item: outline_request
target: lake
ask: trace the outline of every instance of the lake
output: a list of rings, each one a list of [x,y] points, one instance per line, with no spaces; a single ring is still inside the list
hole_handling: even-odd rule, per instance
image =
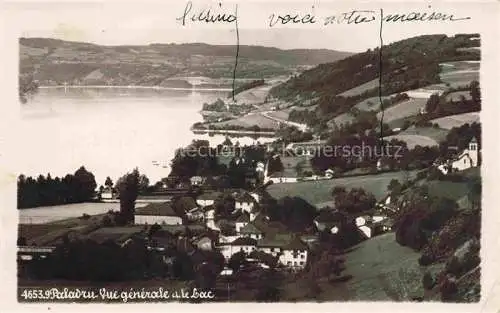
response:
[[[177,148],[186,146],[194,139],[208,139],[212,146],[224,142],[225,135],[195,135],[190,130],[191,125],[202,120],[200,113],[203,103],[227,97],[228,90],[175,90],[144,88],[86,88],[42,88],[27,104],[23,104],[21,110],[21,130],[16,138],[20,142],[16,161],[19,173],[32,176],[50,173],[52,177],[74,173],[82,164],[94,174],[98,185],[104,184],[105,176],[109,176],[114,180],[136,167],[148,176],[151,184],[168,175],[170,162]],[[241,144],[252,144],[255,140],[249,137],[236,138]],[[270,138],[258,138],[260,142],[270,141]]]

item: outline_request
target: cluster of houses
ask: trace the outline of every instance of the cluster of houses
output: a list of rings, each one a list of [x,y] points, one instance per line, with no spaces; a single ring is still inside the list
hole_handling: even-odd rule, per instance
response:
[[[239,252],[243,252],[248,256],[263,252],[276,258],[279,265],[292,269],[300,269],[306,266],[309,248],[308,243],[295,234],[290,232],[280,223],[270,221],[265,215],[260,212],[259,205],[260,195],[240,190],[232,193],[231,196],[234,200],[234,208],[229,217],[221,218],[216,218],[215,204],[224,194],[214,191],[201,194],[196,199],[185,197],[184,205],[188,205],[184,218],[179,215],[169,202],[155,203],[136,209],[134,223],[140,225],[152,225],[157,224],[163,227],[176,227],[185,226],[190,227],[202,225],[209,232],[200,237],[194,236],[191,243],[202,249],[211,249],[220,251],[228,262],[233,255]],[[262,263],[263,267],[267,266]]]

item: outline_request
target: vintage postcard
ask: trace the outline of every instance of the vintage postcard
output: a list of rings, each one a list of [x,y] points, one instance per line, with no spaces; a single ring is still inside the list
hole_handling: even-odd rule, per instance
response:
[[[498,233],[495,182],[498,166],[494,151],[498,132],[498,4],[491,2],[426,2],[256,1],[132,1],[4,1],[2,5],[5,71],[2,91],[6,98],[2,135],[2,185],[10,195],[3,205],[3,231],[2,261],[5,265],[5,298],[12,310],[54,308],[71,303],[71,309],[92,309],[87,304],[124,308],[139,304],[159,305],[251,303],[322,303],[321,310],[361,311],[384,310],[448,310],[455,303],[454,310],[493,312],[498,309],[497,264]]]

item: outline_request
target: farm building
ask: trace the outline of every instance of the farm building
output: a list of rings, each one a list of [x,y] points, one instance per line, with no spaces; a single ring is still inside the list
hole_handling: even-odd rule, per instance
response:
[[[182,218],[177,215],[172,207],[168,201],[163,203],[153,203],[141,208],[137,208],[134,214],[134,224],[155,224],[155,223],[160,225],[164,224],[169,225],[182,225]]]

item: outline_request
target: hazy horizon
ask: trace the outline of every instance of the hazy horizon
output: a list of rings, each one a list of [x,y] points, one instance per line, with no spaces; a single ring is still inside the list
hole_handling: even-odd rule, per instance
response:
[[[410,3],[403,5],[399,3],[342,3],[324,2],[311,9],[311,4],[293,3],[294,7],[284,6],[283,3],[254,1],[239,4],[238,18],[239,42],[241,46],[248,45],[271,47],[285,50],[298,49],[324,49],[355,53],[380,46],[380,22],[363,23],[356,25],[337,24],[324,26],[322,22],[324,17],[354,10],[371,10],[377,12],[382,6],[386,14],[400,14],[411,12],[441,12],[459,17],[470,16],[470,20],[451,22],[424,22],[384,23],[382,32],[384,45],[407,38],[429,34],[444,34],[450,36],[459,33],[474,33],[480,31],[475,27],[484,17],[483,8],[469,3],[440,4],[431,6],[420,3]],[[19,3],[6,5],[8,23],[17,37],[42,37],[112,46],[129,45],[204,43],[212,45],[236,45],[235,23],[223,24],[191,23],[183,27],[177,19],[183,13],[185,1],[178,1],[167,4],[147,1],[142,4],[123,3],[119,6],[115,3]],[[319,22],[314,25],[299,24],[270,27],[268,23],[270,13],[278,14],[300,12],[304,14],[312,11],[317,14]],[[207,3],[198,5],[199,9],[207,7]],[[230,9],[230,4],[223,4]]]

